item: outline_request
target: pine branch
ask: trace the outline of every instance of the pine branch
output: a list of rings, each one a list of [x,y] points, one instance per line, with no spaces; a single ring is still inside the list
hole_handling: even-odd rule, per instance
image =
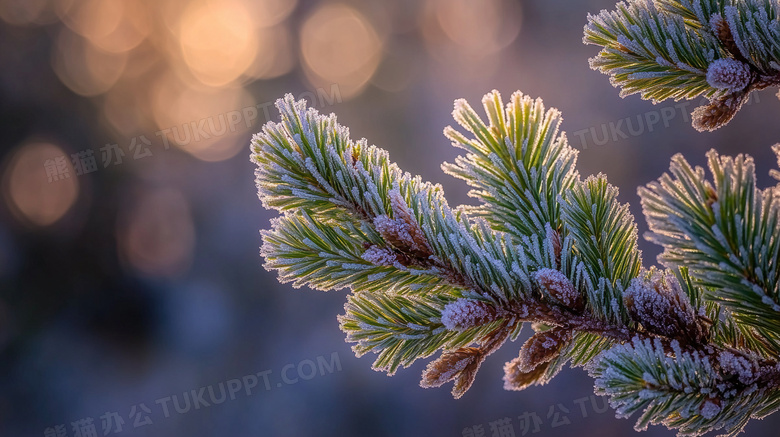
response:
[[[263,232],[266,267],[280,272],[280,279],[321,289],[349,287],[361,292],[352,296],[342,319],[342,328],[349,333],[348,340],[357,341],[356,352],[362,354],[369,350],[381,353],[374,367],[392,372],[400,365],[407,365],[416,358],[427,356],[439,349],[450,349],[465,344],[482,342],[491,325],[501,318],[496,313],[476,326],[442,331],[441,327],[430,326],[445,303],[458,298],[484,299],[493,306],[526,296],[531,289],[527,258],[524,251],[509,245],[502,233],[495,233],[481,220],[472,221],[464,214],[450,209],[439,188],[401,173],[382,150],[349,139],[347,130],[337,124],[334,116],[324,117],[289,97],[277,103],[283,122],[269,124],[253,140],[253,159],[258,165],[257,175],[259,194],[265,205],[286,213],[274,222],[272,230]],[[553,260],[553,256],[543,253],[537,239],[525,241],[542,259]],[[425,305],[428,322],[415,318],[418,310]],[[414,333],[408,331],[412,325],[431,328]],[[438,295],[438,307],[423,299]],[[380,318],[377,314],[396,314],[401,319]],[[391,321],[373,326],[367,319]],[[508,322],[505,330],[518,332],[518,328]]]
[[[694,110],[692,118],[694,128],[700,131],[712,131],[728,123],[748,99],[753,91],[780,85],[780,8],[780,4],[773,0],[630,0],[616,4],[616,11],[603,11],[597,15],[590,15],[585,30],[584,43],[602,46],[601,52],[590,60],[591,67],[609,75],[614,86],[622,88],[621,97],[638,93],[644,98],[657,102],[670,98],[691,99],[705,95],[711,102]]]
[[[352,347],[358,357],[368,352],[379,353],[373,368],[394,374],[399,366],[409,367],[416,359],[426,358],[442,349],[457,349],[473,343],[475,338],[484,338],[498,327],[504,321],[495,319],[487,323],[461,331],[447,330],[441,320],[442,311],[446,304],[455,299],[447,292],[419,294],[406,296],[367,291],[351,294],[345,307],[346,313],[339,317],[341,328],[347,335],[347,341],[357,343]]]
[[[446,132],[455,145],[470,152],[445,170],[469,183],[483,205],[451,209],[439,187],[400,171],[382,149],[352,140],[333,115],[325,117],[289,96],[277,102],[283,120],[267,124],[251,143],[259,194],[264,205],[282,213],[262,235],[266,269],[277,271],[281,281],[322,290],[351,288],[340,324],[356,354],[376,353],[375,369],[390,373],[441,351],[423,373],[421,387],[437,387],[453,381],[453,397],[461,397],[473,383],[483,361],[508,340],[515,340],[527,321],[536,331],[505,367],[504,387],[512,391],[546,383],[566,365],[586,366],[597,379],[597,392],[609,395],[621,415],[644,410],[637,427],[657,422],[691,435],[717,429],[738,432],[749,418],[768,415],[780,406],[776,398],[780,388],[778,290],[778,208],[774,198],[777,188],[756,190],[752,159],[740,156],[735,159],[709,154],[714,183],[706,180],[703,169],[693,169],[680,157],[675,157],[670,174],[639,191],[652,233],[648,237],[666,248],[660,260],[670,268],[642,270],[634,219],[603,175],[580,180],[574,166],[576,155],[558,129],[560,114],[516,92],[505,109],[496,91],[484,98],[489,126],[462,100],[456,106],[455,117],[476,138],[470,140],[450,128]]]
[[[598,56],[590,60],[591,67],[611,76],[611,83],[622,88],[621,96],[640,93],[642,98],[658,102],[671,98],[678,100],[683,98],[692,99],[701,95],[709,97],[720,93],[707,84],[706,74],[709,64],[724,56],[716,39],[707,32],[698,32],[686,25],[684,16],[673,14],[663,14],[651,0],[640,0],[617,3],[615,12],[603,11],[597,15],[588,15],[589,24],[585,28],[584,42],[604,47]]]
[[[709,167],[714,179],[713,184],[707,180],[702,168],[693,168],[679,155],[674,156],[669,173],[638,191],[651,232],[647,238],[665,248],[659,260],[668,266],[688,267],[691,275],[698,283],[706,287],[705,297],[726,307],[740,323],[752,326],[774,343],[780,330],[780,273],[778,266],[780,247],[777,236],[779,210],[775,189],[760,190],[756,188],[753,159],[740,155],[735,158],[720,157],[712,150],[708,154]]]
[[[598,314],[582,314],[588,295],[580,292],[594,283],[613,283],[588,274],[584,265],[577,257],[577,238],[563,237],[548,223],[536,227],[545,234],[516,235],[509,241],[504,233],[491,229],[483,219],[470,219],[465,212],[450,210],[439,188],[401,173],[381,149],[352,142],[333,116],[324,117],[289,98],[278,103],[283,122],[269,124],[253,141],[254,161],[258,164],[257,177],[260,196],[265,205],[286,213],[274,222],[272,230],[263,232],[266,267],[280,272],[280,279],[320,289],[348,288],[365,293],[381,293],[388,298],[372,297],[371,304],[391,314],[396,306],[417,306],[416,299],[440,293],[442,298],[457,299],[444,307],[449,332],[466,332],[471,343],[482,343],[484,332],[471,329],[504,320],[506,332],[516,336],[523,321],[544,321],[570,331],[613,332],[625,341],[629,332]],[[555,156],[573,160],[571,150],[552,128],[554,109],[542,118],[543,107],[516,94],[507,112],[509,120],[524,110],[527,115],[514,122],[514,132],[528,138],[540,133],[545,140],[534,141],[535,147],[526,147],[528,160],[546,153],[545,162],[556,169],[549,177],[564,170],[568,185],[576,182],[571,160],[558,165]],[[385,329],[382,335],[396,338],[396,342],[382,342],[355,350],[363,354],[367,349],[381,353],[375,367],[393,372],[399,365],[407,365],[412,357],[426,356],[438,349],[449,350],[457,346],[443,340],[447,336],[420,335],[418,343],[407,341],[411,333]],[[463,307],[480,301],[490,316],[453,323]],[[365,324],[342,324],[352,340],[379,333],[370,330]],[[536,200],[559,209],[556,192],[543,191],[550,185],[536,187]],[[344,321],[356,319],[358,306],[348,305]],[[532,167],[507,155],[506,159],[515,169]],[[484,133],[488,128],[473,121],[472,130]],[[500,103],[497,92],[490,97]],[[580,352],[567,349],[572,355]],[[354,329],[367,330],[361,334]]]
[[[627,417],[643,409],[635,427],[636,431],[645,430],[649,424],[662,424],[685,435],[701,435],[714,430],[724,430],[727,436],[738,434],[751,417],[766,415],[768,410],[776,409],[778,404],[775,399],[780,393],[780,370],[776,362],[763,366],[749,357],[739,356],[727,351],[710,352],[706,350],[684,351],[676,341],[666,346],[659,340],[637,340],[617,346],[602,355],[588,370],[596,380],[596,394],[609,395],[611,405],[617,409],[618,416]]]

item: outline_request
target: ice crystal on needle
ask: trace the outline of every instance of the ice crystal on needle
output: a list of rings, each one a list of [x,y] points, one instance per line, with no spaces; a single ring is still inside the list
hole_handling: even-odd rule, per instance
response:
[[[378,266],[392,266],[398,263],[396,254],[392,250],[372,245],[363,253],[362,258],[371,263]]]
[[[462,331],[471,327],[483,325],[489,322],[496,320],[500,314],[496,307],[486,302],[461,298],[445,306],[442,312],[441,321],[446,329],[457,331]]]

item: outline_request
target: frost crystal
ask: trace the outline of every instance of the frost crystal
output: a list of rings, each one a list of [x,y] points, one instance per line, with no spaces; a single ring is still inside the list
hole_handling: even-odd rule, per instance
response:
[[[362,256],[363,259],[375,265],[380,266],[393,266],[396,262],[396,255],[389,249],[379,247],[375,245],[367,249]]]
[[[400,250],[408,252],[418,257],[425,258],[431,256],[431,250],[419,225],[414,218],[397,189],[390,192],[391,202],[394,208],[395,218],[392,218],[386,215],[379,215],[374,218],[373,222],[376,229],[384,239]]]
[[[692,114],[692,124],[695,129],[701,132],[715,130],[729,122],[746,102],[750,94],[748,88],[713,100],[708,104],[699,107],[694,110]]]
[[[712,401],[707,400],[703,405],[701,409],[701,416],[707,419],[711,419],[721,412],[721,407]]]
[[[754,365],[746,357],[739,357],[728,351],[723,351],[718,358],[719,362],[723,370],[728,373],[736,375],[741,383],[748,385],[752,383],[755,378]]]
[[[378,232],[385,238],[394,243],[398,242],[404,245],[412,245],[414,242],[409,231],[408,225],[402,221],[393,219],[385,215],[379,215],[374,220],[374,225]]]
[[[472,327],[481,325],[488,323],[497,319],[499,315],[496,308],[485,302],[462,298],[446,305],[442,312],[441,321],[444,326],[449,330],[453,330],[462,331]]]
[[[518,357],[504,364],[504,370],[505,374],[503,379],[504,381],[504,389],[507,390],[517,391],[522,390],[532,384],[541,384],[547,381],[546,375],[550,362],[541,364],[529,372],[522,371],[520,364],[522,361],[522,357]]]
[[[470,364],[476,360],[476,355],[469,354],[458,352],[443,355],[442,357],[430,363],[427,367],[421,385],[425,388],[438,387],[452,380]]]
[[[751,74],[750,67],[741,61],[731,58],[717,59],[709,65],[706,78],[708,82],[713,88],[726,89],[732,92],[740,91],[747,87],[751,79]]]
[[[420,386],[424,388],[429,388],[438,387],[450,381],[455,381],[453,388],[452,393],[455,398],[459,398],[466,392],[473,382],[477,372],[486,355],[479,348],[462,348],[452,352],[445,352],[437,359],[430,363],[424,371]]]

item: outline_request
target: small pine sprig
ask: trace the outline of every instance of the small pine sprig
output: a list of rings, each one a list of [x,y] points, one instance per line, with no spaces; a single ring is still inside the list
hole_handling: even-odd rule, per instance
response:
[[[506,110],[497,91],[486,95],[482,101],[488,120],[487,125],[465,100],[456,100],[453,117],[474,138],[469,138],[452,127],[448,127],[443,131],[454,147],[465,150],[468,154],[457,158],[454,164],[444,163],[441,168],[448,174],[465,181],[472,189],[469,195],[480,200],[480,205],[463,207],[471,216],[484,218],[495,230],[504,232],[520,241],[530,235],[546,235],[548,224],[554,231],[562,226],[560,208],[556,196],[575,185],[578,175],[575,167],[578,152],[568,144],[566,137],[559,129],[562,118],[560,112],[554,109],[546,109],[541,99],[533,99],[520,93],[513,93]]]
[[[780,224],[780,205],[776,188],[772,187],[762,190],[756,187],[755,167],[752,158],[742,155],[733,158],[719,156],[714,150],[707,153],[709,168],[714,180],[708,180],[702,167],[693,168],[680,154],[673,157],[670,173],[662,176],[659,180],[639,189],[643,209],[650,228],[648,239],[665,248],[658,260],[669,267],[686,267],[696,282],[705,287],[704,297],[727,308],[739,323],[754,327],[771,344],[780,344],[780,243],[777,237]]]
[[[727,350],[705,349],[685,349],[676,341],[666,344],[660,339],[635,339],[631,342],[616,346],[603,354],[588,367],[589,374],[595,378],[596,394],[609,396],[611,406],[616,409],[618,417],[628,417],[637,412],[643,411],[635,425],[637,431],[645,430],[649,424],[661,424],[671,429],[679,429],[679,435],[702,435],[712,431],[723,430],[724,435],[732,436],[740,433],[750,418],[762,418],[779,408],[777,377],[780,370],[776,362],[763,367],[752,355],[744,355]]]
[[[598,15],[589,15],[583,42],[603,47],[600,53],[590,60],[591,67],[608,75],[613,85],[621,88],[621,97],[637,93],[655,103],[668,99],[693,99],[700,96],[709,98],[710,103],[695,109],[692,115],[692,126],[699,131],[713,131],[728,123],[748,99],[753,91],[780,85],[780,47],[775,43],[780,37],[780,4],[773,0],[630,0],[617,4],[614,11],[603,10]]]

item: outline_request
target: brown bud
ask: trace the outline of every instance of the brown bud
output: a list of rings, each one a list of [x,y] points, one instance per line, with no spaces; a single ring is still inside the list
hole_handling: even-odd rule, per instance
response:
[[[549,223],[546,228],[547,239],[551,242],[555,258],[557,268],[560,268],[561,262],[561,255],[562,247],[561,236],[559,232],[551,228]]]
[[[439,387],[444,384],[451,381],[455,381],[452,392],[454,398],[460,398],[470,387],[473,383],[477,372],[485,357],[484,351],[478,348],[470,347],[466,347],[450,352],[445,352],[437,359],[431,362],[424,371],[422,377],[420,387],[427,388]]]
[[[534,384],[542,384],[546,382],[545,375],[551,363],[550,362],[541,364],[529,372],[525,372],[521,371],[518,363],[521,359],[518,357],[506,363],[504,367],[504,390],[520,391]]]
[[[533,276],[536,281],[548,297],[549,297],[556,303],[577,312],[581,312],[584,308],[585,304],[583,297],[576,289],[569,279],[561,272],[557,270],[546,268],[542,268],[535,272]]]
[[[374,226],[383,239],[401,251],[413,257],[426,259],[432,254],[432,250],[425,237],[423,232],[403,198],[399,190],[393,190],[389,193],[394,217],[392,218],[386,215],[378,216],[374,218]]]
[[[708,66],[706,78],[709,85],[715,88],[727,90],[731,92],[735,92],[743,90],[749,86],[756,76],[752,71],[748,64],[733,58],[723,58],[712,61]]]
[[[742,355],[728,351],[720,351],[717,357],[717,360],[723,374],[729,379],[733,378],[739,381],[742,385],[748,386],[754,383],[761,373],[761,367],[755,358],[747,355]]]
[[[695,129],[701,132],[706,131],[713,131],[727,124],[741,108],[746,101],[752,89],[750,86],[742,90],[728,94],[722,97],[712,100],[707,105],[701,106],[695,109],[692,114],[692,124]]]
[[[719,14],[715,14],[710,18],[710,23],[712,30],[726,50],[730,53],[737,59],[744,61],[744,58],[735,42],[733,35],[727,21]]]
[[[521,349],[516,364],[519,371],[527,373],[541,365],[550,362],[559,356],[562,349],[572,339],[572,331],[561,328],[554,328],[547,331],[537,333],[527,340]]]
[[[399,264],[403,266],[408,267],[414,264],[412,259],[406,254],[388,247],[382,247],[369,244],[362,256],[363,259],[377,266],[396,266]],[[363,247],[366,247],[365,242]]]

